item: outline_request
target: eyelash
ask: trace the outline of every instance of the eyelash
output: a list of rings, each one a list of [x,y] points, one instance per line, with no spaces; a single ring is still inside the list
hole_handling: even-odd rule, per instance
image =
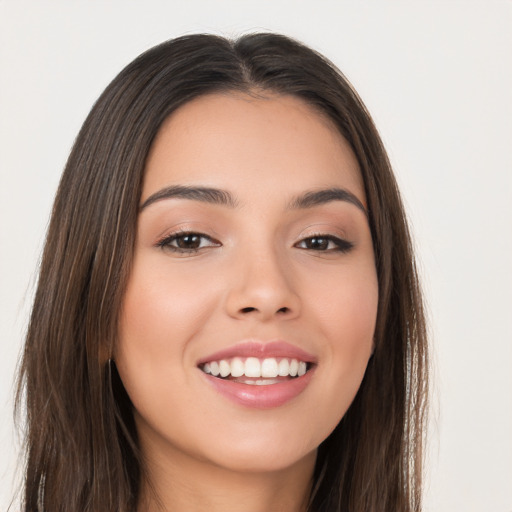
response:
[[[343,253],[347,253],[354,247],[353,243],[348,241],[332,235],[322,234],[315,234],[302,239],[293,246],[305,250],[311,250],[315,252],[328,253],[336,252]],[[332,244],[335,246],[330,248],[319,250],[317,250],[306,247],[297,247],[301,244],[308,241],[310,242],[314,241],[318,242],[319,241],[327,242],[327,245]]]
[[[197,232],[185,231],[170,234],[157,242],[156,246],[176,253],[187,254],[197,253],[202,249],[208,247],[217,247],[222,244],[207,235]],[[335,252],[344,253],[348,253],[355,245],[348,241],[332,235],[320,234],[315,234],[302,239],[293,246],[303,250],[310,250],[314,252],[325,253],[331,253]],[[175,246],[171,244],[186,238],[191,237],[195,239],[200,239],[198,247],[190,247],[188,248]],[[310,247],[298,247],[305,242],[315,243],[324,246],[327,241],[327,248],[321,249],[314,249]],[[202,246],[202,240],[208,240],[208,245]],[[335,247],[328,247],[331,243]]]
[[[205,247],[213,247],[222,245],[219,242],[204,234],[190,231],[186,231],[182,232],[178,232],[170,234],[157,242],[156,246],[177,253],[189,254],[197,252]],[[187,237],[196,237],[202,240],[208,240],[211,244],[201,247],[202,242],[200,241],[199,247],[189,248],[180,247],[171,245],[172,243]]]

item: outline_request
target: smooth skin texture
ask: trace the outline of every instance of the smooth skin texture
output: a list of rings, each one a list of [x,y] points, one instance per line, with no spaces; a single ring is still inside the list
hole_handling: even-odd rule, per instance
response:
[[[204,96],[186,104],[166,120],[155,141],[147,161],[138,226],[134,258],[123,305],[115,359],[121,378],[134,406],[135,419],[151,485],[143,481],[143,499],[140,510],[206,511],[305,511],[318,445],[330,434],[348,409],[359,387],[372,352],[378,297],[378,289],[371,235],[365,212],[353,202],[338,199],[296,209],[293,201],[306,193],[335,187],[350,192],[365,206],[364,189],[357,162],[351,150],[330,121],[298,98],[269,94],[226,93]],[[243,406],[216,392],[198,366],[199,359],[248,339],[263,341],[283,340],[314,355],[317,362],[310,383],[302,393],[280,407],[261,409]],[[195,198],[153,196],[171,186],[206,187],[228,191],[234,204],[218,204]],[[191,239],[182,233],[197,233]]]

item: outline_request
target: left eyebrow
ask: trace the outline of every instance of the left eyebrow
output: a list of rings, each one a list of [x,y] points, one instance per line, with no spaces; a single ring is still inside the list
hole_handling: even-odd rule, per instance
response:
[[[215,188],[178,185],[164,188],[156,192],[146,199],[140,207],[140,211],[152,204],[161,200],[174,198],[191,200],[226,206],[233,208],[237,207],[237,202],[233,196],[227,191]]]
[[[288,209],[306,209],[321,205],[335,201],[344,201],[352,204],[362,211],[368,217],[368,211],[357,197],[351,192],[345,189],[334,187],[336,188],[331,188],[312,191],[309,191],[293,199],[288,206]]]

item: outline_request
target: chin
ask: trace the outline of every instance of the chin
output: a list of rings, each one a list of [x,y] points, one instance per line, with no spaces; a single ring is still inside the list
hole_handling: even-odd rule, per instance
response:
[[[242,450],[232,450],[227,457],[216,457],[209,462],[223,469],[236,473],[245,474],[249,473],[262,474],[275,473],[288,470],[294,467],[309,466],[313,467],[316,460],[317,449],[304,453],[283,453],[273,447],[264,452],[260,451],[256,453]]]

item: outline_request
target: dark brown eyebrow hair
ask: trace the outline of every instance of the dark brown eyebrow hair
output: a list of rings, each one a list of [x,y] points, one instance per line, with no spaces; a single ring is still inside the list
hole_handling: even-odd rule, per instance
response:
[[[176,186],[170,186],[160,190],[150,196],[140,207],[140,212],[151,204],[164,199],[177,198],[199,201],[231,207],[235,208],[238,204],[234,197],[227,191],[219,189],[207,187],[178,185]]]
[[[192,186],[176,185],[164,188],[151,195],[140,207],[140,211],[152,204],[161,200],[174,198],[187,199],[225,206],[232,208],[236,208],[239,203],[231,193],[225,190],[214,188],[198,186]],[[338,188],[329,188],[325,189],[309,191],[293,199],[289,204],[287,209],[307,209],[334,201],[344,201],[353,204],[367,216],[368,212],[359,199],[352,193],[346,189]]]
[[[361,210],[368,217],[368,212],[359,199],[351,192],[345,189],[334,187],[333,188],[323,189],[308,192],[295,198],[289,205],[289,209],[307,209],[334,201],[343,201],[351,203]]]

